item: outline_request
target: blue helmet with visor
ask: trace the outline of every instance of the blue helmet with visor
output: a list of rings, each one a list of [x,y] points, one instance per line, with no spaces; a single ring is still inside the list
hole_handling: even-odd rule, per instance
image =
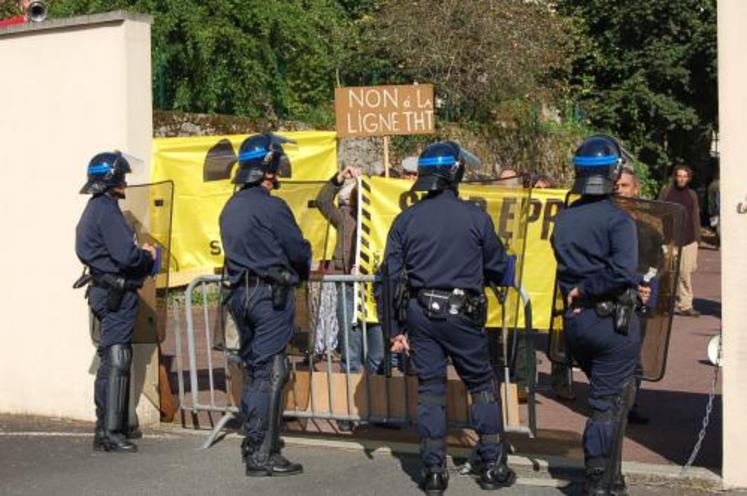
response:
[[[274,174],[273,182],[276,188],[279,187],[278,175],[288,176],[291,164],[283,148],[283,143],[295,143],[295,141],[270,133],[249,136],[240,146],[238,158],[239,168],[233,179],[233,184],[244,185],[259,184],[268,173]]]
[[[463,178],[466,165],[479,166],[481,161],[474,155],[461,147],[453,141],[445,141],[429,145],[422,153],[418,159],[418,178],[412,187],[412,191],[439,191],[455,187]]]
[[[586,139],[577,149],[573,158],[575,178],[571,193],[586,195],[610,195],[615,193],[615,185],[621,174],[624,166],[632,163],[632,157],[620,145],[616,139],[605,135],[595,135]]]
[[[79,192],[82,194],[100,194],[105,192],[110,188],[122,185],[125,181],[125,174],[132,172],[129,161],[122,152],[115,151],[96,154],[89,162],[87,169],[87,181]]]

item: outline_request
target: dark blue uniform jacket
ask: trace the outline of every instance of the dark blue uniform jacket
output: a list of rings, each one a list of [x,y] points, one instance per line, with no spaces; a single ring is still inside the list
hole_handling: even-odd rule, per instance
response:
[[[153,260],[149,252],[137,246],[134,231],[127,222],[115,198],[105,193],[91,197],[76,228],[76,254],[83,264],[87,265],[93,275],[106,273],[123,276],[133,280],[145,278],[151,271]]]
[[[272,196],[267,189],[260,185],[243,189],[235,193],[226,204],[220,216],[220,229],[226,260],[226,273],[232,285],[238,285],[245,270],[256,276],[265,277],[269,269],[275,267],[290,270],[301,279],[307,279],[310,271],[311,255],[311,246],[304,238],[289,207],[282,199]]]
[[[622,290],[638,286],[642,281],[642,276],[636,272],[638,264],[638,248],[636,226],[634,221],[626,212],[615,206],[611,199],[604,197],[599,198],[585,197],[573,203],[571,207],[559,213],[555,219],[555,226],[551,241],[558,264],[558,278],[560,287],[564,297],[577,286],[583,298],[600,299],[610,296],[614,296]]]
[[[402,270],[406,270],[412,289],[435,289],[450,290],[456,288],[464,289],[474,294],[481,294],[487,281],[499,284],[508,265],[506,251],[495,231],[493,222],[487,213],[474,204],[460,199],[455,191],[447,190],[440,193],[432,193],[402,212],[395,220],[389,232],[385,255],[392,287],[396,284]],[[393,322],[392,329],[394,334],[398,334],[397,325]]]

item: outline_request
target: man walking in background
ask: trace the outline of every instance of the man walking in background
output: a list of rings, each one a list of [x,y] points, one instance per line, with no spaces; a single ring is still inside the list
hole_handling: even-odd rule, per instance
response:
[[[692,176],[692,171],[687,165],[679,165],[674,168],[672,182],[663,188],[659,196],[659,200],[677,203],[684,207],[686,214],[680,241],[681,243],[680,270],[677,288],[677,295],[676,314],[684,316],[699,317],[700,313],[693,308],[692,274],[697,268],[698,244],[700,240],[700,210],[697,195],[689,186]]]

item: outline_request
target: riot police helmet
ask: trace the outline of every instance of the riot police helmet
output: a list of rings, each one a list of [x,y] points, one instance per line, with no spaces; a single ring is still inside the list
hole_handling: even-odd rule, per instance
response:
[[[412,187],[412,191],[439,191],[456,187],[463,178],[466,165],[478,166],[480,162],[478,158],[452,141],[445,141],[429,145],[422,153],[418,159],[418,178]]]
[[[622,172],[624,166],[632,164],[632,158],[621,146],[615,138],[604,135],[593,135],[583,141],[574,154],[573,161],[575,172],[575,179],[572,189],[572,193],[584,195],[614,195],[616,182]]]
[[[261,183],[269,173],[277,176],[281,171],[290,168],[290,161],[283,148],[283,143],[293,143],[295,141],[270,133],[249,136],[242,143],[239,150],[238,160],[239,168],[233,179],[233,183],[239,185],[252,185]],[[273,182],[276,188],[280,186],[275,176]]]
[[[87,168],[87,181],[79,192],[82,194],[100,194],[105,192],[110,188],[119,186],[125,183],[125,174],[132,172],[129,157],[119,151],[107,152],[96,154],[90,161]]]

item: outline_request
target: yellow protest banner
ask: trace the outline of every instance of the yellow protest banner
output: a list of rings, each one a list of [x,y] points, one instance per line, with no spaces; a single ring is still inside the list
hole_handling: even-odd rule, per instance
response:
[[[246,136],[156,139],[154,145],[151,180],[155,182],[170,180],[174,182],[170,286],[186,285],[194,276],[216,272],[224,263],[217,218],[234,189],[229,179],[233,171],[223,163],[227,146],[235,151]],[[556,265],[549,241],[555,216],[563,206],[566,192],[561,190],[532,190],[530,195],[526,190],[487,185],[465,183],[460,188],[460,196],[481,205],[492,216],[497,231],[511,253],[523,254],[518,267],[523,285],[530,294],[534,312],[534,327],[540,329],[549,328],[554,276]],[[298,144],[286,146],[292,162],[291,180],[284,180],[281,189],[272,193],[285,199],[295,216],[305,236],[311,242],[315,260],[329,259],[332,255],[336,234],[316,208],[314,201],[322,185],[337,170],[336,143],[334,132],[284,133]],[[409,190],[412,183],[406,180],[373,177],[363,179],[360,190],[361,224],[359,255],[361,273],[374,273],[383,256],[388,230],[396,215],[419,198]],[[509,325],[523,321],[516,296],[512,290],[506,304],[513,312],[507,315]],[[490,326],[500,326],[502,322],[500,307],[491,296]],[[366,298],[367,316],[376,316],[371,293]]]
[[[563,206],[566,191],[559,190],[529,190],[489,185],[464,183],[460,187],[460,197],[476,203],[486,210],[493,219],[496,230],[510,253],[518,256],[519,262],[517,269],[523,285],[530,295],[533,308],[533,326],[538,329],[549,328],[556,262],[549,241],[554,217]],[[412,181],[373,177],[363,179],[361,191],[362,218],[361,223],[360,256],[361,273],[367,274],[374,273],[383,257],[388,231],[395,217],[405,208],[417,200],[418,194],[409,191]],[[506,297],[507,321],[511,328],[514,324],[523,325],[523,317],[516,293],[511,290]],[[489,291],[490,309],[487,327],[501,327],[503,320],[501,307]],[[366,297],[366,312],[371,320],[376,315],[373,294],[369,291]]]
[[[213,273],[224,264],[218,224],[219,214],[235,188],[230,180],[236,168],[229,156],[236,151],[247,135],[155,139],[153,148],[151,182],[170,180],[174,182],[174,195],[170,265],[171,273],[170,284],[174,286],[187,284],[194,276]],[[327,224],[313,203],[320,188],[337,170],[336,140],[334,132],[305,131],[281,133],[285,137],[295,140],[296,144],[283,145],[291,160],[290,176],[283,179],[282,188],[272,193],[285,199],[294,213],[307,238],[311,241],[315,256],[325,254],[325,245],[334,247],[335,231],[327,228]]]

